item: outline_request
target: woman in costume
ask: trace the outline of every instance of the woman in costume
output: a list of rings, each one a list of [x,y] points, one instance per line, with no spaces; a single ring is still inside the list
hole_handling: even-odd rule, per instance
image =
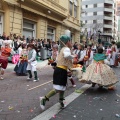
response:
[[[86,66],[88,66],[92,63],[93,57],[93,52],[91,48],[91,45],[88,45],[86,50],[84,52],[84,58],[86,59],[84,59],[86,62]]]
[[[28,60],[28,54],[26,46],[26,44],[22,44],[21,47],[22,45],[22,52],[21,50],[19,61],[15,67],[14,70],[15,71],[17,75],[23,76],[27,75],[27,70],[26,70],[28,63],[27,58]]]
[[[39,79],[37,73],[37,68],[36,70],[37,64],[36,58],[37,54],[36,49],[34,45],[32,44],[28,44],[27,48],[28,50],[28,63],[27,67],[28,75],[29,75],[27,79],[28,80],[32,79],[32,72],[34,72],[34,80],[32,81],[37,82]]]
[[[3,47],[1,47],[0,53],[1,51],[0,59],[1,73],[0,79],[3,80],[4,78],[3,79],[4,71],[7,67],[8,63],[8,58],[10,55],[12,51],[12,50],[9,45],[11,43],[5,42],[4,44],[6,45]]]
[[[112,48],[111,46],[112,54],[112,60],[111,65],[112,67],[116,66],[116,62],[115,64],[117,55],[118,52],[118,49],[116,44],[113,40],[112,42]]]
[[[70,49],[72,46],[71,41],[70,43],[70,38],[66,35],[62,35],[60,38],[60,43],[61,49],[59,54],[57,58],[57,66],[54,71],[53,78],[53,90],[52,90],[47,94],[43,97],[40,97],[40,105],[41,109],[43,109],[44,111],[45,107],[46,101],[49,101],[49,98],[53,96],[57,93],[59,93],[59,100],[61,108],[64,108],[64,102],[63,104],[64,97],[64,93],[66,89],[67,81],[67,69],[72,67],[72,60],[74,57],[71,53]]]
[[[93,59],[94,59],[93,63],[88,66],[85,73],[83,73],[82,79],[79,81],[85,83],[90,83],[88,84],[92,83],[92,87],[94,87],[96,83],[97,84],[98,84],[101,89],[104,85],[104,87],[108,87],[113,85],[118,82],[117,77],[115,75],[114,71],[107,65],[105,65],[110,63],[106,60],[106,56],[107,55],[103,54],[103,50],[102,48],[98,48],[98,53],[96,54],[95,55]]]

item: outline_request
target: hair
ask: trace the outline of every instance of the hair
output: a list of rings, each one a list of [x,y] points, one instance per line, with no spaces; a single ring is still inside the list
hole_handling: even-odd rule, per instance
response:
[[[22,44],[22,48],[23,50],[26,46],[26,44]]]
[[[27,45],[27,49],[29,47],[37,51],[37,49],[34,44],[31,43]]]
[[[110,43],[115,44],[115,41],[113,41]]]
[[[102,54],[103,52],[103,48],[99,47],[98,49],[98,53]]]

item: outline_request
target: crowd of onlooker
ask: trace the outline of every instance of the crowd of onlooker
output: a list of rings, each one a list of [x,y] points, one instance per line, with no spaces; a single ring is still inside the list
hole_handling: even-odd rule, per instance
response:
[[[34,37],[28,36],[26,39],[25,36],[22,36],[22,38],[19,34],[18,36],[15,34],[10,34],[10,36],[6,36],[5,32],[4,31],[3,35],[0,36],[0,45],[1,47],[3,45],[3,41],[12,41],[10,43],[10,47],[15,51],[18,53],[20,53],[19,50],[19,49],[22,44],[26,44],[26,45],[30,43],[34,44],[36,48],[36,50],[39,56],[40,54],[39,55],[41,48],[45,47],[47,49],[45,50],[52,51],[52,46],[57,45],[59,45],[59,42],[58,41],[56,42],[49,39],[35,39]]]

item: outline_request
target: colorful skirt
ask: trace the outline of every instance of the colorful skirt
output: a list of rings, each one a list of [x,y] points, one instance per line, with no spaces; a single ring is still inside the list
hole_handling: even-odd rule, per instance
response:
[[[8,62],[8,58],[3,56],[0,56],[0,63],[2,68],[5,69],[7,68]]]
[[[21,62],[20,60],[16,66],[15,65],[14,71],[15,71],[17,75],[23,76],[27,75],[27,68],[28,62],[26,61],[22,62],[24,61]]]
[[[82,80],[81,78],[80,82],[85,83],[90,83],[88,84],[95,83],[99,85],[103,85],[102,86],[108,87],[112,85],[113,85],[118,82],[118,80],[113,70],[108,65],[101,63],[94,62],[88,66],[85,73],[83,73]]]

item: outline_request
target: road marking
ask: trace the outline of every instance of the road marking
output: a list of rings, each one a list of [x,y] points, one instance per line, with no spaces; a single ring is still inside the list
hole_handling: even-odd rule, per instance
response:
[[[29,91],[37,88],[45,85],[53,81],[52,79],[51,81],[49,81],[45,83],[39,85],[32,88],[28,89]]]
[[[51,107],[36,117],[31,120],[49,120],[50,119],[59,112],[61,111],[59,107],[59,103],[57,103]],[[65,98],[66,104],[66,106],[76,99],[77,98],[83,93],[90,87],[92,86],[90,85],[86,84],[79,89],[81,92],[79,93],[74,92]]]

